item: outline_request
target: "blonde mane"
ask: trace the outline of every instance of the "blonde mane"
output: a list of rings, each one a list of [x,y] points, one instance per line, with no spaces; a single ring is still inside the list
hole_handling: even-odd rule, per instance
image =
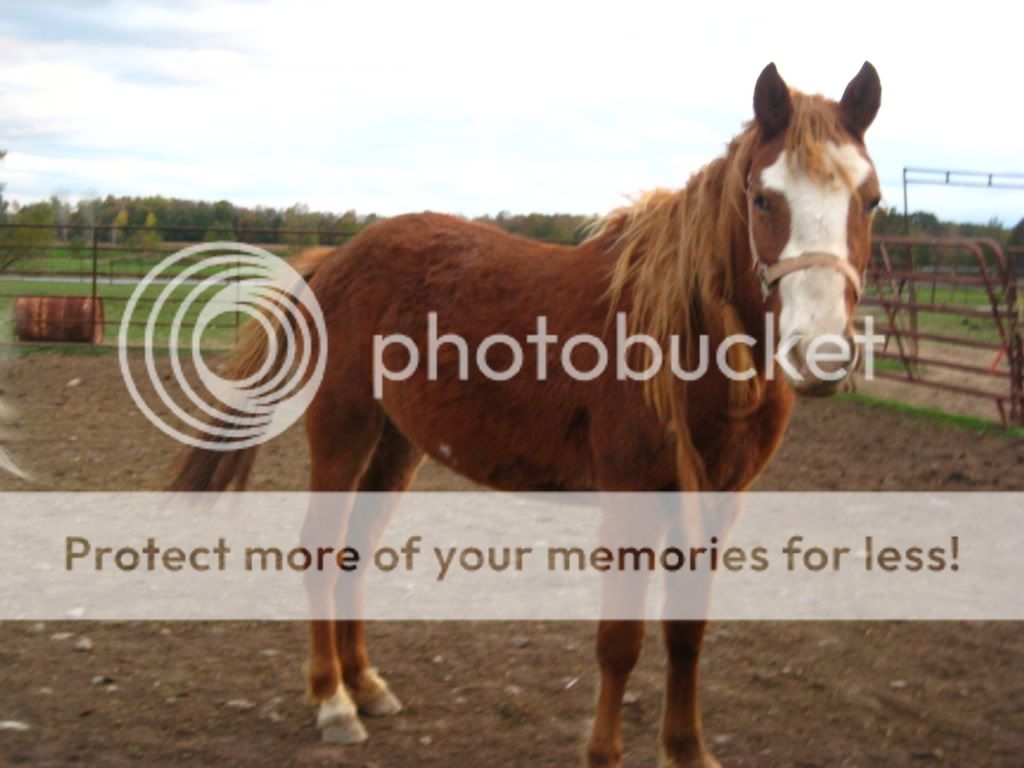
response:
[[[606,239],[618,253],[609,284],[610,314],[624,308],[630,312],[630,333],[643,333],[656,339],[662,348],[664,363],[658,374],[645,382],[645,396],[662,419],[685,425],[683,383],[674,375],[669,364],[673,334],[679,336],[679,360],[688,367],[696,363],[695,329],[702,328],[713,335],[740,333],[743,328],[733,302],[733,248],[737,222],[746,230],[746,179],[753,153],[761,141],[761,130],[753,120],[729,143],[726,154],[698,170],[681,190],[656,189],[641,195],[632,205],[615,210],[597,222],[589,239]],[[842,143],[851,139],[840,119],[836,103],[818,95],[808,95],[791,90],[793,113],[782,142],[790,161],[814,176],[825,176],[837,170],[826,147],[829,142]],[[741,382],[730,382],[730,406],[741,413],[756,405],[763,391],[760,376]],[[729,364],[739,372],[755,365],[745,346],[735,345],[729,349]]]

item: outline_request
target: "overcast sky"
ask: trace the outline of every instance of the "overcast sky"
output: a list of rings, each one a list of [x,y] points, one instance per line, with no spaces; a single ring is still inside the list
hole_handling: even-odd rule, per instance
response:
[[[837,97],[866,58],[875,63],[883,82],[883,110],[867,137],[889,205],[902,205],[900,178],[903,165],[1024,172],[1020,42],[1022,11],[1007,3],[925,4],[865,2],[790,6],[780,3],[586,2],[447,3],[342,2],[62,2],[6,0],[0,4],[0,147],[10,151],[0,170],[6,196],[26,201],[59,193],[69,196],[154,194],[277,206],[303,202],[316,209],[390,213],[429,209],[466,214],[539,211],[602,212],[622,203],[624,196],[655,186],[681,187],[692,172],[717,155],[750,115],[753,85],[762,66],[774,60],[791,86]],[[932,189],[912,188],[911,209],[930,209],[949,219],[1015,222],[1024,215],[1024,192]]]

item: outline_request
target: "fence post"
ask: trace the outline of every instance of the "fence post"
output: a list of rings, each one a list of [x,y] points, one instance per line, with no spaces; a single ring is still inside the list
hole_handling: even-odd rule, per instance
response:
[[[1011,376],[1010,419],[1011,423],[1024,426],[1024,303],[1018,285],[1018,271],[1016,262],[1019,254],[1016,250],[1007,248],[1006,252],[1008,321],[1007,338],[1007,355]]]
[[[94,340],[98,337],[97,318],[98,282],[98,255],[96,225],[94,223],[91,229],[91,241],[92,259],[91,282],[91,315],[92,337]]]

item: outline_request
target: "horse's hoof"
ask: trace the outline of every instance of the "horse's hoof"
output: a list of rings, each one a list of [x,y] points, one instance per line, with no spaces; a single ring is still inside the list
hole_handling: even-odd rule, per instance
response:
[[[367,731],[359,720],[355,705],[348,693],[343,686],[339,686],[334,696],[321,702],[320,708],[317,719],[317,726],[320,730],[324,742],[341,745],[353,744],[365,741],[368,737]]]
[[[390,690],[387,683],[377,672],[375,668],[369,668],[364,670],[356,686],[350,689],[353,699],[360,713],[373,717],[382,717],[396,714],[402,710],[402,705],[400,701]]]
[[[399,713],[402,709],[402,705],[399,699],[387,688],[383,688],[370,697],[366,700],[358,701],[358,709],[360,713],[372,717],[381,717],[393,715]]]
[[[336,745],[348,745],[360,743],[366,741],[368,737],[367,731],[357,717],[353,716],[344,720],[339,720],[321,727],[321,737],[323,742]]]

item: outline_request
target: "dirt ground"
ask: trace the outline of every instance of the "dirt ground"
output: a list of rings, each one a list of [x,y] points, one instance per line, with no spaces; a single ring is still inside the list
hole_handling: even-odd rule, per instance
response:
[[[0,721],[24,722],[29,730],[0,729],[0,763],[37,766],[149,764],[351,766],[563,766],[577,764],[595,695],[592,625],[563,623],[375,623],[368,629],[374,661],[407,706],[397,718],[366,721],[372,737],[365,745],[343,748],[321,745],[314,724],[315,710],[302,698],[306,629],[298,623],[5,623],[0,625]],[[702,664],[705,724],[709,742],[725,766],[1021,766],[1024,761],[1024,632],[1018,623],[922,623],[730,622],[711,625]],[[757,486],[763,490],[1024,490],[1024,441],[995,434],[958,430],[862,403],[834,400],[801,402],[783,447]],[[0,490],[144,490],[161,488],[176,447],[137,412],[124,389],[114,358],[35,355],[7,365],[2,394],[21,414],[17,454],[39,478],[35,487],[0,479]],[[654,766],[663,668],[657,627],[650,626],[646,651],[632,679],[625,715],[626,765]],[[255,488],[304,489],[307,457],[300,430],[295,427],[261,452],[255,475]],[[471,484],[430,463],[417,480],[418,489],[466,489]],[[73,649],[82,636],[93,642],[91,652]]]

